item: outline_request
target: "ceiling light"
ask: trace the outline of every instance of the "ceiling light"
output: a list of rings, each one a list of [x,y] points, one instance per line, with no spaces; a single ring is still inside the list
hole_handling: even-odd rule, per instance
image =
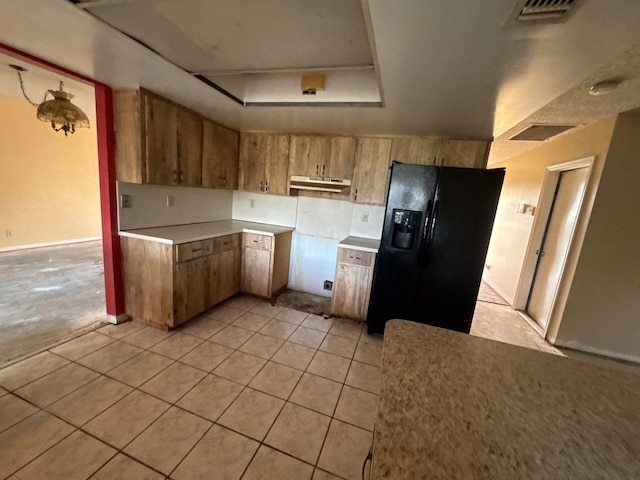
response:
[[[44,95],[43,100],[40,104],[31,101],[25,91],[22,76],[22,72],[27,71],[23,67],[16,65],[8,65],[17,72],[19,78],[21,90],[26,100],[35,107],[37,107],[37,119],[44,121],[49,122],[55,131],[63,131],[66,137],[69,133],[73,134],[77,128],[89,128],[90,124],[87,115],[79,108],[70,102],[74,95],[63,90],[63,81],[59,85],[59,90],[47,90]],[[51,95],[53,99],[47,100],[47,94]]]
[[[610,94],[616,90],[619,85],[620,85],[621,81],[617,80],[607,80],[596,83],[590,87],[589,94],[594,96],[598,96]]]

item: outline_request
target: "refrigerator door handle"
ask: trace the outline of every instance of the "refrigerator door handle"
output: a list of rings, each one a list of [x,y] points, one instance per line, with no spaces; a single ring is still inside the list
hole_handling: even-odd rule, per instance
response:
[[[430,235],[430,227],[432,215],[433,200],[429,200],[427,204],[426,212],[421,245],[421,253],[422,263],[425,264],[428,250],[428,246]]]
[[[430,246],[433,240],[436,225],[439,206],[439,202],[436,200],[434,203],[433,212],[431,216],[431,225],[429,229],[429,235],[428,246]]]

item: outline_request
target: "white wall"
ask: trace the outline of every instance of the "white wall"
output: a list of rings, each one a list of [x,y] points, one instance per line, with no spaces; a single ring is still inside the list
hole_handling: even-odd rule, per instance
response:
[[[289,197],[276,195],[264,194],[240,191],[233,191],[233,200],[232,219],[273,224],[291,227],[296,227],[297,197]]]
[[[130,196],[131,208],[119,208],[119,230],[127,230],[152,227],[206,222],[230,219],[232,214],[233,191],[223,190],[187,187],[144,185],[118,182],[118,195],[126,194]],[[173,206],[167,208],[167,196],[171,196],[173,200]]]

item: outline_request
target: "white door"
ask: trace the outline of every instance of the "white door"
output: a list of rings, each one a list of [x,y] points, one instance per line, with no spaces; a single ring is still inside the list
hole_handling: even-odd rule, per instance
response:
[[[564,266],[569,247],[577,219],[588,175],[588,168],[580,168],[562,172],[559,179],[553,204],[541,246],[538,252],[538,260],[526,308],[527,312],[544,330],[547,326]]]

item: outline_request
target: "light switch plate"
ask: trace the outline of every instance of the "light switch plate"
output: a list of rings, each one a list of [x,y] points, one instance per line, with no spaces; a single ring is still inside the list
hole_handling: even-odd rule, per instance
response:
[[[362,211],[361,218],[361,222],[366,223],[368,223],[369,217],[369,212],[365,212],[367,211],[363,212]]]
[[[132,198],[130,195],[122,194],[120,196],[120,208],[131,208],[132,204]]]

